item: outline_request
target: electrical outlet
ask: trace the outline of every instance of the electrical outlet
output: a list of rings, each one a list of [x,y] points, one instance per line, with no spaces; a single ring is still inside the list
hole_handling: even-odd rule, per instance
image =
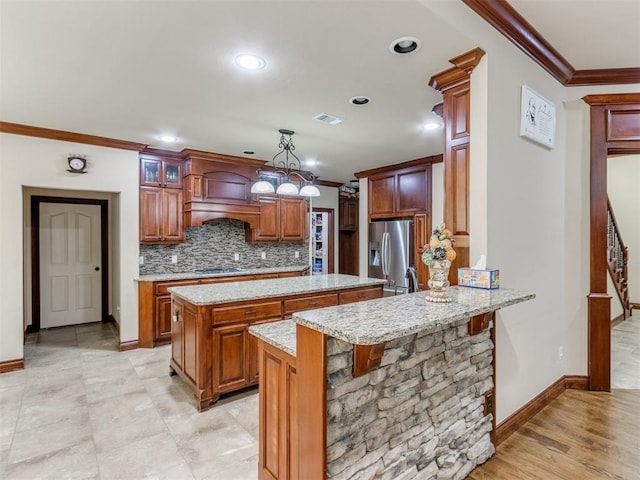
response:
[[[264,260],[266,259],[266,252],[261,252],[261,259]]]
[[[300,259],[300,253],[299,251],[295,251],[294,256],[294,258],[298,259],[299,257]]]
[[[172,255],[171,258],[171,263],[176,264],[178,261],[177,255]]]
[[[139,258],[139,265],[144,265],[144,256],[140,255]]]
[[[234,259],[235,261],[239,261],[240,260],[240,256],[239,253],[235,253],[234,255]]]
[[[561,346],[560,345],[558,353],[559,359],[560,360],[562,360],[563,356],[563,347]]]

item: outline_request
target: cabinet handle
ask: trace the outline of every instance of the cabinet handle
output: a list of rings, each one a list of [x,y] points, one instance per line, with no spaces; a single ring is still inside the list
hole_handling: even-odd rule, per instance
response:
[[[358,296],[359,299],[365,298],[366,296],[366,294],[364,293],[359,293]]]
[[[318,305],[318,302],[316,301],[310,301],[309,304],[309,306],[314,306]]]
[[[174,323],[178,323],[179,321],[179,311],[175,311],[173,317],[173,321]]]
[[[248,310],[244,312],[245,316],[257,315],[255,314],[258,313],[254,310]]]

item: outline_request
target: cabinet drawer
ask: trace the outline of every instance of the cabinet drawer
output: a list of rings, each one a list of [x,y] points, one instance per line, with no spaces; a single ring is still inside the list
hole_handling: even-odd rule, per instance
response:
[[[339,293],[340,304],[345,304],[374,299],[382,297],[382,291],[380,287],[371,288],[352,291],[344,292]]]
[[[213,324],[229,323],[234,322],[251,322],[258,319],[280,317],[282,313],[280,300],[275,302],[268,302],[229,307],[213,308],[212,312]]]
[[[242,275],[240,276],[233,276],[213,277],[209,277],[200,279],[200,284],[205,285],[209,284],[222,283],[234,282],[239,281],[247,281],[256,279],[256,276],[252,275]]]
[[[285,300],[284,307],[285,315],[296,312],[318,308],[333,306],[338,305],[338,296],[335,292],[330,294],[318,295],[298,298]]]
[[[197,280],[186,280],[182,281],[160,282],[155,282],[155,295],[169,295],[168,288],[182,286],[187,286],[196,285],[200,282]]]

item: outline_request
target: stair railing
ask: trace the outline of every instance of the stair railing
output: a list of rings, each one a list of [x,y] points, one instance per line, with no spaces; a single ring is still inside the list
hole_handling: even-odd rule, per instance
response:
[[[616,291],[623,308],[623,318],[625,319],[631,315],[631,303],[629,298],[628,279],[628,249],[622,240],[619,227],[609,200],[607,198],[608,215],[607,236],[608,240],[607,257],[607,263],[609,272],[612,280],[616,288]]]

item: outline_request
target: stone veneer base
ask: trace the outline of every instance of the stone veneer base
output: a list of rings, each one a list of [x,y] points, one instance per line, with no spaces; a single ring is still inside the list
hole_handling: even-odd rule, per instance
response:
[[[470,337],[466,319],[434,333],[412,335],[388,342],[379,369],[357,378],[352,377],[352,344],[333,338],[328,338],[327,391],[327,479],[348,479],[463,479],[477,466],[492,456],[495,450],[490,438],[492,415],[484,416],[484,394],[493,389],[492,368],[492,344],[489,331]]]

